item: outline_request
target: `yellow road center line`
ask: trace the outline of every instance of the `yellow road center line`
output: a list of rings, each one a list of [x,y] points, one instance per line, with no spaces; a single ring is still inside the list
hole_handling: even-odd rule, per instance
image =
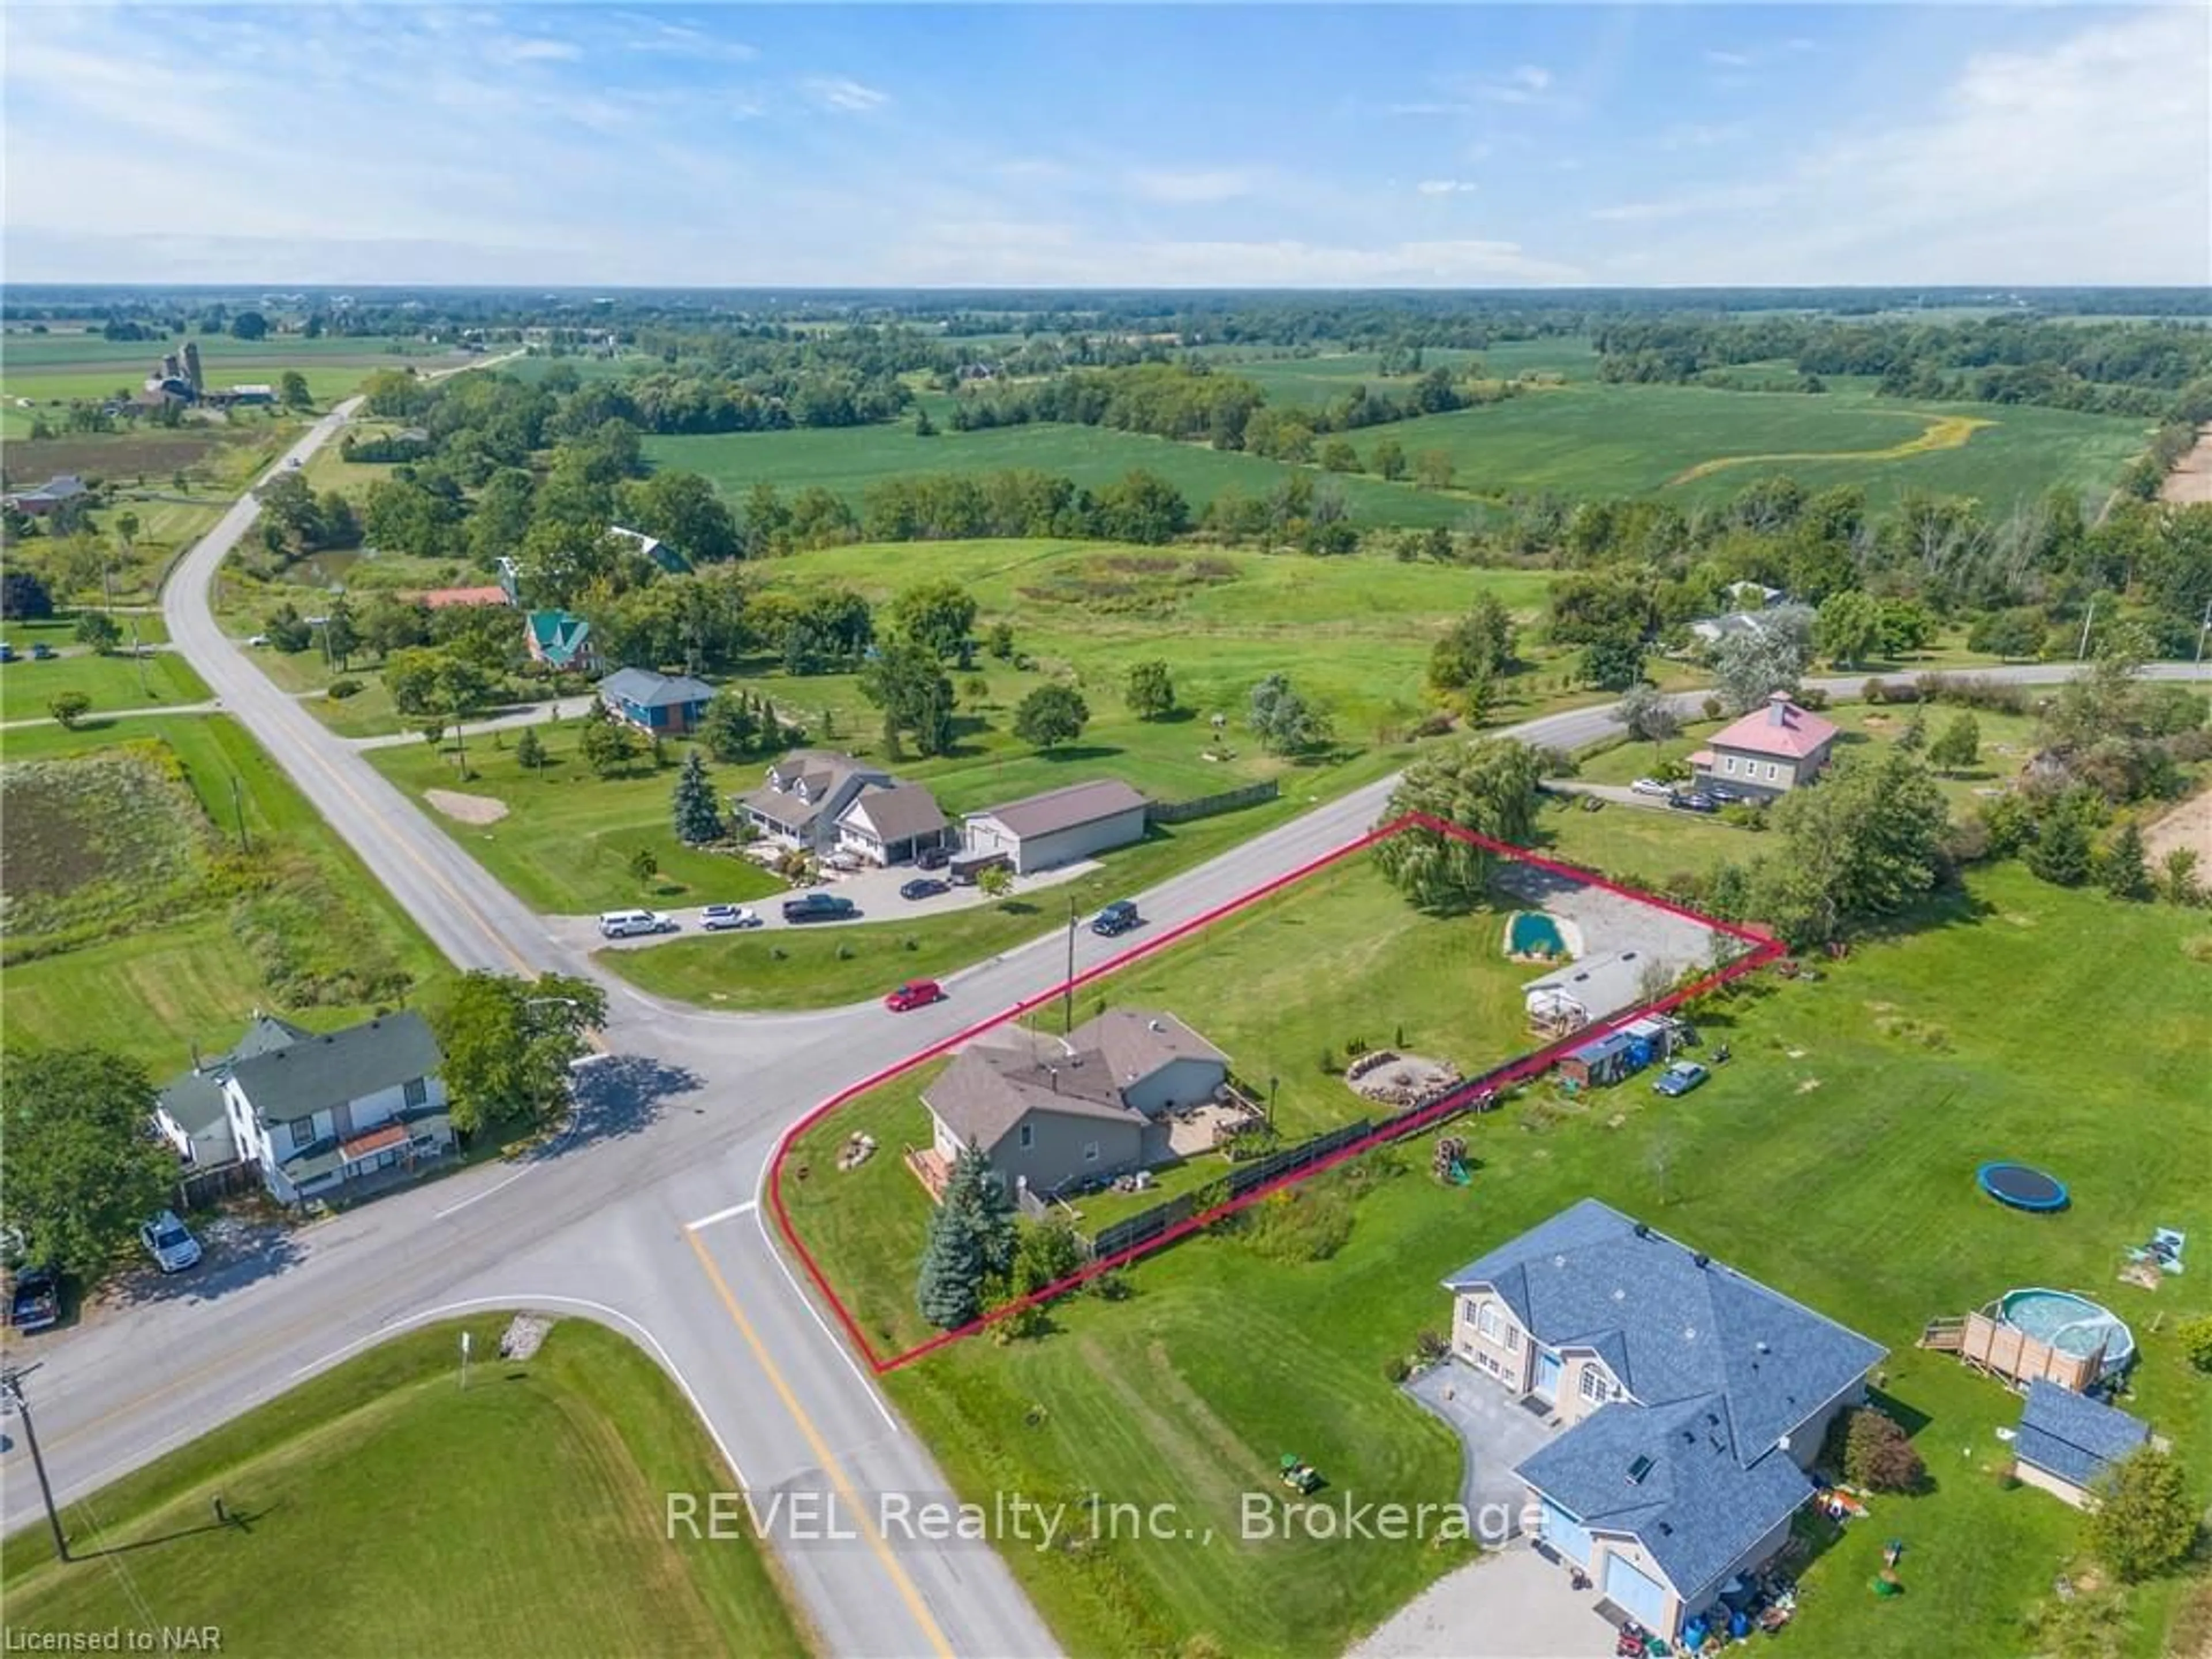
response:
[[[725,1278],[694,1231],[687,1227],[684,1234],[725,1307],[784,1407],[792,1415],[815,1457],[830,1477],[839,1497],[851,1507],[872,1551],[879,1559],[933,1650],[943,1659],[954,1659],[953,1650],[918,1591],[870,1517],[842,1468],[779,1370],[734,1296]]]

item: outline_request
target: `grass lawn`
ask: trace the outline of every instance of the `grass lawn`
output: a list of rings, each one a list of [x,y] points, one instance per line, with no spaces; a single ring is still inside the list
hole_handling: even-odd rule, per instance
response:
[[[94,716],[125,714],[156,705],[195,703],[210,696],[207,687],[186,661],[173,653],[161,652],[135,660],[127,655],[98,656],[85,653],[40,662],[26,659],[0,665],[0,718],[9,720],[48,719],[50,701],[64,692],[80,692],[90,698]],[[13,625],[9,631],[20,653],[35,635]]]
[[[489,1316],[396,1338],[104,1489],[64,1516],[81,1561],[58,1565],[45,1527],[27,1528],[6,1543],[10,1630],[23,1634],[216,1626],[225,1654],[245,1659],[301,1652],[303,1612],[290,1572],[300,1561],[325,1563],[313,1598],[313,1649],[333,1655],[447,1652],[488,1656],[609,1653],[798,1655],[811,1650],[765,1553],[750,1541],[663,1536],[664,1492],[731,1489],[735,1482],[672,1382],[628,1340],[585,1322],[562,1322],[529,1363],[492,1361],[505,1320]],[[455,1385],[455,1331],[465,1328],[483,1359],[465,1392]],[[210,1521],[216,1494],[246,1525],[222,1528]]]
[[[887,1384],[965,1497],[1000,1490],[1176,1505],[1183,1525],[1215,1531],[1205,1543],[1111,1541],[1074,1554],[1012,1552],[1009,1561],[1072,1653],[1170,1650],[1201,1632],[1237,1653],[1335,1654],[1454,1560],[1413,1543],[1240,1543],[1240,1492],[1269,1491],[1277,1455],[1296,1450],[1352,1498],[1448,1498],[1458,1480],[1458,1447],[1389,1388],[1382,1369],[1421,1329],[1447,1323],[1441,1276],[1584,1194],[1608,1200],[1887,1344],[1887,1393],[1913,1414],[1935,1491],[1888,1500],[1809,1567],[1790,1643],[1808,1654],[2015,1656],[2030,1650],[2020,1622],[2076,1553],[2080,1517],[2044,1493],[2001,1486],[1996,1427],[2016,1420],[2016,1398],[1914,1343],[1928,1317],[1962,1312],[2022,1284],[2079,1287],[2130,1319],[2144,1354],[2129,1406],[2173,1438],[2203,1500],[2212,1468],[2212,1413],[2171,1336],[2177,1320],[2212,1307],[2212,1291],[2193,1274],[2149,1293],[2114,1282],[2122,1249],[2158,1224],[2212,1231],[2212,1133],[2203,1110],[2203,1009],[2212,969],[2183,952],[2203,917],[2049,888],[2008,866],[1896,942],[1864,947],[1814,985],[1778,985],[1735,1003],[1720,1024],[1737,1058],[1695,1095],[1663,1104],[1637,1083],[1571,1104],[1537,1090],[1495,1115],[1458,1126],[1483,1165],[1468,1189],[1432,1182],[1425,1139],[1404,1147],[1406,1173],[1363,1183],[1348,1243],[1325,1263],[1267,1260],[1236,1235],[1190,1241],[1132,1271],[1127,1303],[1083,1296],[1054,1310],[1053,1334],[1003,1347],[971,1340],[892,1375]],[[1999,1154],[2042,1163],[2073,1184],[2073,1209],[2042,1218],[2002,1210],[1975,1191],[1974,1165]],[[2181,1587],[2167,1582],[2136,1593],[2113,1650],[2151,1659]],[[1905,1597],[1878,1602],[1865,1589],[1887,1538],[1905,1539]],[[1315,1047],[1340,1028],[1333,1009],[1306,1042]]]
[[[2035,716],[1972,710],[1981,738],[1978,763],[1953,775],[1939,775],[1936,780],[1955,817],[1963,813],[1978,798],[1978,793],[2002,785],[2023,766],[2034,751]],[[1821,713],[1840,728],[1834,752],[1837,760],[1893,743],[1906,730],[1917,708],[1930,740],[1963,711],[1947,705],[1834,705]],[[1624,743],[1587,759],[1579,775],[1590,782],[1622,785],[1651,774],[1656,763],[1683,761],[1727,722],[1692,724],[1676,738],[1656,746],[1647,743]]]
[[[450,744],[435,754],[420,742],[374,750],[369,757],[380,771],[418,798],[432,788],[495,799],[508,805],[508,815],[488,824],[468,824],[427,808],[459,843],[530,906],[544,913],[578,915],[629,906],[747,901],[782,890],[785,884],[740,857],[684,848],[674,841],[670,806],[680,746],[671,745],[670,765],[608,781],[595,777],[576,757],[580,726],[571,721],[538,727],[546,761],[536,772],[526,770],[514,756],[513,732],[469,739],[466,756],[474,775],[461,779]],[[711,768],[720,796],[752,787],[758,780],[753,768]],[[629,875],[628,862],[635,850],[653,849],[660,865],[659,874],[642,886]]]
[[[9,759],[88,753],[125,740],[163,740],[178,757],[216,840],[234,851],[240,816],[254,854],[246,884],[210,888],[201,904],[141,926],[129,935],[7,963],[3,985],[9,1034],[47,1042],[94,1042],[141,1059],[159,1076],[184,1065],[195,1042],[207,1052],[225,1050],[255,1006],[271,1008],[319,1028],[346,1024],[374,1009],[343,1000],[301,1004],[272,992],[259,958],[236,931],[249,920],[245,905],[263,906],[250,919],[309,961],[388,963],[412,977],[411,1000],[418,1000],[446,969],[442,958],[248,734],[226,716],[182,716],[100,719],[71,732],[48,725],[7,733]]]
[[[1228,1054],[1234,1074],[1264,1097],[1274,1082],[1274,1120],[1286,1145],[1378,1112],[1320,1063],[1324,1045],[1338,1064],[1348,1046],[1390,1047],[1450,1061],[1470,1076],[1536,1046],[1526,1034],[1520,986],[1537,971],[1504,959],[1502,909],[1443,919],[1415,912],[1401,899],[1367,857],[1338,866],[1077,994],[1073,1016],[1079,1024],[1111,1006],[1168,1011]],[[896,1154],[930,1141],[920,1095],[938,1068],[934,1065],[887,1084],[829,1116],[795,1143],[793,1159],[811,1171],[783,1187],[800,1232],[886,1356],[930,1335],[912,1305],[913,1275],[929,1209],[921,1188]],[[1093,1194],[1073,1200],[1076,1224],[1086,1232],[1230,1169],[1224,1158],[1193,1158],[1159,1192],[1141,1195]],[[855,1172],[836,1170],[836,1151],[857,1129],[874,1134],[882,1151]],[[1059,1031],[1056,1007],[1034,1017],[1041,1030]]]
[[[931,916],[925,907],[894,920],[767,934],[681,939],[645,950],[601,952],[599,960],[646,990],[729,1011],[811,1008],[872,999],[908,977],[948,975],[1063,926],[1071,903],[1080,915],[1144,889],[1297,817],[1310,804],[1304,793],[1273,802],[1154,831],[1143,843],[1105,854],[1100,870],[1025,896]],[[1330,793],[1340,793],[1405,762],[1400,755],[1371,755],[1328,775]]]

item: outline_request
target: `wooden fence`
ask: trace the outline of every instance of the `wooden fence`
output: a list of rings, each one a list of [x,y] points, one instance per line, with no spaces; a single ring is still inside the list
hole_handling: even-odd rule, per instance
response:
[[[1279,782],[1269,780],[1214,794],[1181,802],[1151,802],[1147,808],[1148,823],[1163,824],[1179,823],[1234,811],[1279,798]]]

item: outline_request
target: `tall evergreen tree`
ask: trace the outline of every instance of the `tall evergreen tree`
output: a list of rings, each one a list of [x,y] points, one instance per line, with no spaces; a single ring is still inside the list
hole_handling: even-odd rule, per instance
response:
[[[694,747],[686,751],[673,792],[672,805],[675,832],[679,841],[688,845],[699,845],[719,839],[722,830],[720,815],[702,752]]]
[[[2035,838],[2027,849],[2025,859],[2032,872],[2045,881],[2063,886],[2079,886],[2089,878],[2094,863],[2089,821],[2090,806],[2085,799],[2076,798],[2080,792],[2069,792],[2069,797],[2057,802],[2039,823]]]
[[[953,1329],[968,1323],[981,1315],[988,1295],[1012,1270],[1017,1245],[1017,1231],[1010,1202],[981,1150],[971,1143],[957,1156],[932,1223],[918,1273],[917,1304],[923,1316],[940,1329]]]
[[[2132,819],[2124,823],[2106,849],[2098,871],[2104,889],[2114,897],[2135,901],[2148,901],[2154,896],[2154,890],[2149,872],[2144,840],[2138,825]]]

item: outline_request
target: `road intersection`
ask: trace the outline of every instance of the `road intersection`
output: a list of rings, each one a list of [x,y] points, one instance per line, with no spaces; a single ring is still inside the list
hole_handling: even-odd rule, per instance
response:
[[[1055,933],[949,977],[947,1003],[895,1018],[873,1004],[796,1014],[728,1016],[659,1000],[600,972],[577,941],[530,912],[349,744],[272,684],[216,623],[208,598],[214,574],[258,515],[248,495],[192,550],[171,578],[163,605],[175,646],[441,950],[462,968],[592,974],[610,987],[606,1055],[580,1068],[576,1121],[561,1139],[516,1164],[495,1164],[397,1194],[294,1231],[270,1249],[156,1288],[143,1304],[44,1344],[34,1391],[43,1449],[65,1504],[398,1328],[475,1309],[525,1305],[601,1321],[638,1339],[686,1391],[744,1488],[835,1506],[852,1535],[810,1540],[780,1533],[777,1547],[787,1577],[830,1652],[855,1656],[1047,1654],[1055,1644],[993,1547],[908,1538],[873,1524],[877,1493],[945,1495],[950,1485],[805,1292],[771,1237],[758,1200],[768,1163],[787,1126],[844,1085],[1060,981],[1065,941]],[[1332,801],[1139,896],[1146,917],[1168,926],[1200,915],[1358,836],[1378,819],[1392,784],[1388,779]],[[1546,716],[1512,732],[1530,743],[1572,749],[1614,729],[1601,707]],[[33,1519],[37,1497],[12,1443],[3,1464],[7,1530]],[[271,471],[310,455],[340,431],[358,400],[321,419]],[[1079,971],[1124,948],[1083,932],[1076,939]]]

